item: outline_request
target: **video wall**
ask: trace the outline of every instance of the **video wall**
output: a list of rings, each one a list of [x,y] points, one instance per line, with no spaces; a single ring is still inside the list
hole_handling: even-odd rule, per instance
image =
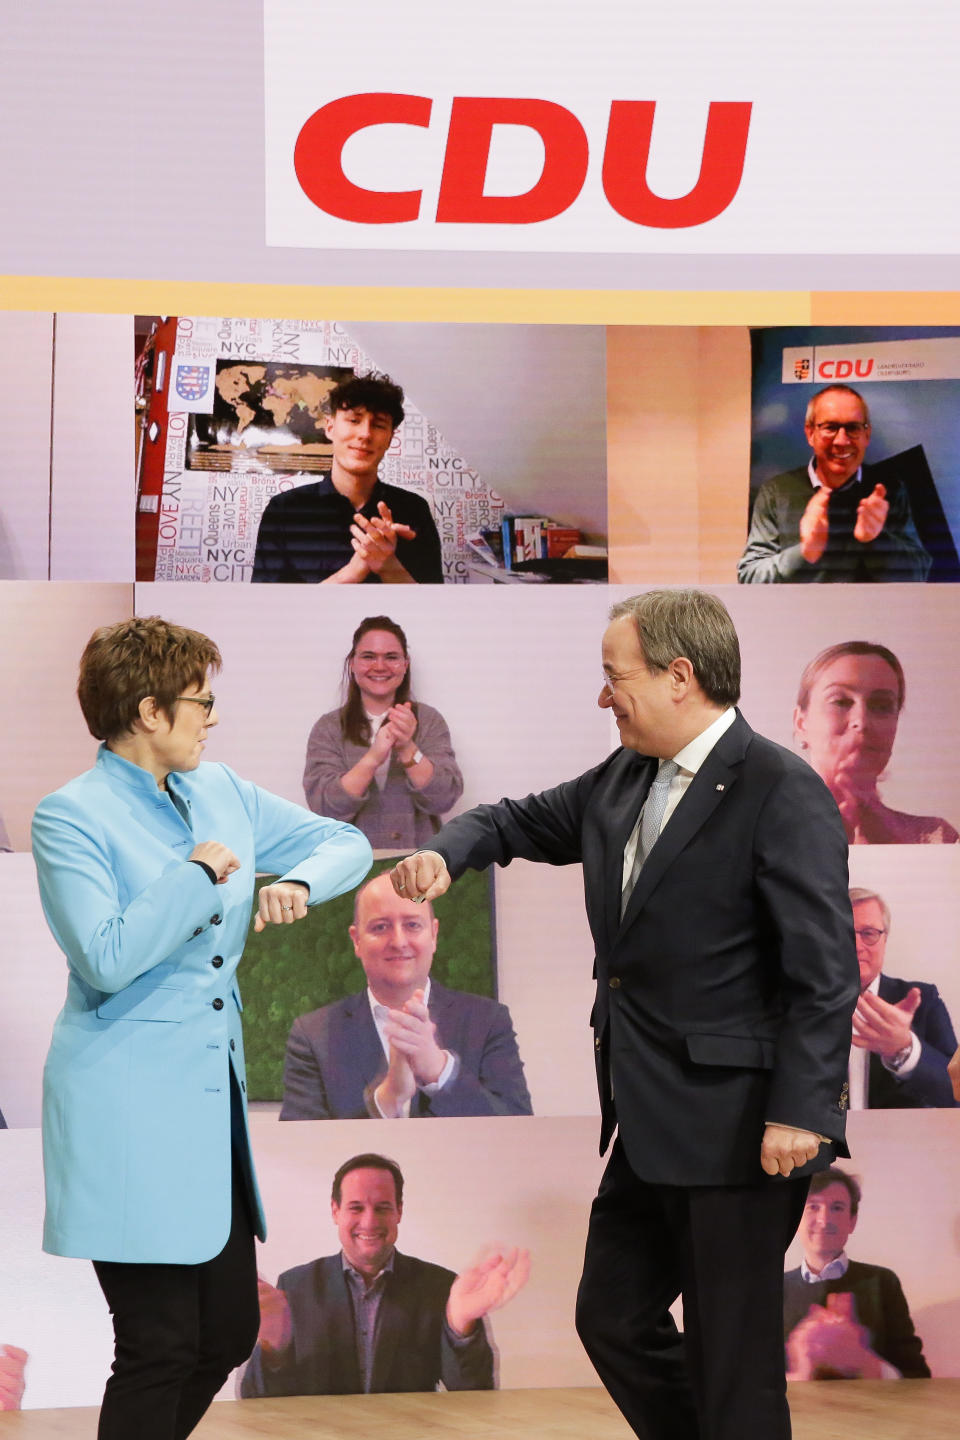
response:
[[[3,1113],[0,1332],[11,1400],[28,1407],[96,1404],[111,1355],[110,1320],[89,1264],[42,1254],[40,1124],[42,1063],[64,990],[65,964],[44,922],[29,843],[37,801],[91,765],[96,754],[74,696],[77,660],[92,630],[130,615],[159,615],[212,636],[224,656],[207,756],[289,800],[358,824],[384,867],[472,804],[545,788],[597,764],[617,743],[599,697],[599,642],[611,603],[650,584],[706,584],[728,604],[742,641],[744,715],[758,732],[803,755],[834,791],[848,834],[866,1042],[851,1051],[850,1171],[863,1187],[845,1248],[860,1282],[883,1271],[901,1329],[873,1325],[882,1374],[959,1376],[960,1259],[955,1241],[959,1122],[946,1071],[960,1011],[960,782],[951,763],[960,595],[946,566],[958,540],[951,334],[926,330],[390,322],[0,313],[1,356],[17,355],[18,390],[0,386],[0,426],[21,445],[16,487],[4,484],[1,637],[0,892],[8,937],[0,977],[0,1109]],[[406,1183],[398,1250],[458,1274],[493,1251],[530,1250],[531,1276],[509,1303],[486,1317],[484,1355],[460,1358],[439,1383],[457,1388],[593,1384],[571,1319],[589,1203],[602,1170],[590,1035],[591,955],[579,871],[519,863],[457,883],[410,943],[430,973],[429,1011],[458,1060],[448,1084],[389,1114],[385,1058],[366,999],[380,961],[347,896],[316,909],[302,925],[250,934],[239,974],[255,1155],[270,1226],[258,1260],[267,1284],[289,1290],[339,1252],[329,1193],[334,1171],[354,1154],[377,1151],[399,1163]],[[327,398],[334,385],[375,369],[404,387],[408,409],[384,453],[381,480],[423,499],[439,539],[444,569],[432,584],[257,582],[258,535],[272,498],[330,482],[334,458]],[[396,702],[406,652],[416,745],[433,768],[421,793],[394,754],[359,797],[342,782],[377,737],[345,738],[341,720],[349,679]],[[814,501],[816,460],[847,469],[862,501],[884,490],[876,535],[858,539],[854,517],[829,507],[822,558],[805,559],[791,485]],[[224,1397],[323,1391],[325,1330],[317,1319],[316,1364],[277,1369],[255,1357],[225,1386]],[[785,1340],[794,1376],[815,1375],[803,1349],[801,1272],[814,1237],[803,1226],[790,1254]],[[530,566],[510,550],[521,520],[536,517],[604,573],[557,554]],[[851,349],[852,376],[827,395],[854,409],[836,422],[808,404]],[[763,537],[768,574],[744,574],[757,547],[758,507],[773,486]],[[54,422],[23,434],[21,395]],[[110,433],[88,421],[91,368]],[[876,369],[890,355],[914,367],[891,385]],[[78,447],[87,457],[78,496]]]

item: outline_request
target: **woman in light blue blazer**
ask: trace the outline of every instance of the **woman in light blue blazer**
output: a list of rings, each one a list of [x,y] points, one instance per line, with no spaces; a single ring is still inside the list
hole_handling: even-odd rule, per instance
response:
[[[208,732],[218,722],[208,675],[220,667],[220,653],[208,637],[153,617],[128,620],[95,632],[81,660],[78,696],[89,729],[102,743],[93,768],[40,802],[33,822],[33,846],[45,916],[69,966],[66,1002],[57,1020],[44,1074],[45,1250],[91,1259],[114,1318],[116,1354],[101,1410],[98,1440],[181,1440],[190,1433],[233,1367],[247,1358],[257,1337],[258,1309],[253,1236],[266,1234],[247,1129],[240,998],[235,977],[249,923],[257,871],[282,877],[261,889],[255,928],[298,921],[310,907],[356,886],[370,868],[371,846],[354,826],[314,815],[241,779],[223,764],[200,763]]]

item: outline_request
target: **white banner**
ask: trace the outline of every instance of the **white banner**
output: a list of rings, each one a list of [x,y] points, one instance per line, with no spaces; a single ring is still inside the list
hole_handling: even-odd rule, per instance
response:
[[[783,348],[782,382],[786,384],[814,383],[820,385],[840,382],[854,385],[882,381],[960,379],[960,339],[953,336],[862,344]]]
[[[598,0],[586,11],[578,0],[556,0],[550,11],[495,0],[472,12],[438,0],[368,0],[361,14],[289,0],[265,0],[266,236],[268,245],[326,248],[740,254],[956,253],[959,226],[957,190],[945,179],[960,118],[954,59],[960,51],[960,13],[944,2],[902,8],[812,0],[800,10],[755,0],[684,0],[662,7]]]

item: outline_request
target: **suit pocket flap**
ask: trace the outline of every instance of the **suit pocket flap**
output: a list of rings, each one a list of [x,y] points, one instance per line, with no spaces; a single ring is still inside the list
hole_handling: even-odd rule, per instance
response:
[[[123,990],[111,995],[97,1007],[97,1013],[100,1018],[163,1022],[180,1022],[183,1017],[183,991],[178,987],[158,985],[152,981],[139,980],[134,982]]]
[[[685,1037],[689,1057],[695,1064],[768,1069],[773,1067],[775,1056],[775,1042],[766,1038],[694,1033]]]

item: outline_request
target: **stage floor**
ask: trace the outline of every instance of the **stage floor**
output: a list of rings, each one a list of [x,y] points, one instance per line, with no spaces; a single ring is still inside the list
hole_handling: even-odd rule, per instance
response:
[[[254,1436],[270,1436],[272,1440],[367,1440],[372,1434],[392,1440],[530,1440],[626,1440],[632,1433],[600,1389],[564,1389],[334,1397],[310,1397],[216,1403],[195,1432],[197,1440],[248,1440]],[[955,1440],[960,1428],[960,1380],[888,1382],[868,1381],[812,1383],[790,1387],[795,1440],[935,1440]],[[95,1440],[97,1410],[85,1408],[0,1414],[0,1440]]]

